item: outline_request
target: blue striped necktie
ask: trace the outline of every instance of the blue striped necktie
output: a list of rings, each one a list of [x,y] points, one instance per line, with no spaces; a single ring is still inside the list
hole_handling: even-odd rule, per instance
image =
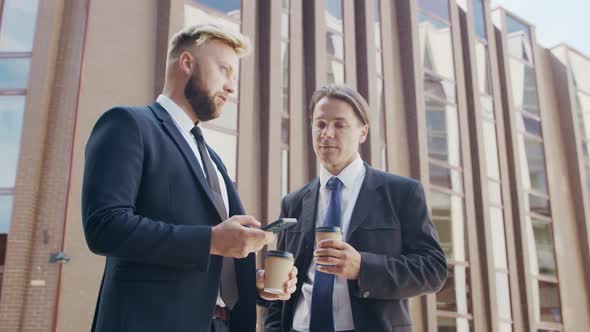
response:
[[[334,275],[321,272],[316,270],[314,278],[312,294],[310,324],[310,332],[335,332],[332,303],[334,282]],[[322,226],[329,227],[341,227],[341,191],[343,184],[338,178],[332,176],[327,183],[326,186],[331,193],[330,200],[328,207]]]

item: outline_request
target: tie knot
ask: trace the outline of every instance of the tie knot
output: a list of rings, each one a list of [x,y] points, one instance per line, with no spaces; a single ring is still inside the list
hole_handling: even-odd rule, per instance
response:
[[[195,138],[199,139],[203,139],[203,135],[201,130],[200,127],[199,127],[195,125],[191,130],[191,132]]]
[[[327,188],[331,191],[339,190],[341,189],[343,184],[341,180],[336,177],[331,177],[328,181],[326,185]]]

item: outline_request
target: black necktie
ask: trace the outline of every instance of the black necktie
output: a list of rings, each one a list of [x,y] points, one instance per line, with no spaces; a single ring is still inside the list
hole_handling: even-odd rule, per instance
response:
[[[196,140],[198,148],[213,200],[213,203],[220,216],[223,221],[229,218],[224,202],[215,166],[209,156],[201,129],[196,125],[191,131]],[[233,258],[227,257],[223,257],[223,262],[221,274],[221,298],[229,309],[233,309],[238,300],[238,292],[236,279],[234,262]]]

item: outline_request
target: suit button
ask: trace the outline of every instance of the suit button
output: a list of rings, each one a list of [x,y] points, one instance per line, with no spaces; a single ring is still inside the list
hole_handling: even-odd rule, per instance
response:
[[[362,296],[364,297],[362,298],[368,298],[370,294],[370,292],[369,291],[365,291]]]

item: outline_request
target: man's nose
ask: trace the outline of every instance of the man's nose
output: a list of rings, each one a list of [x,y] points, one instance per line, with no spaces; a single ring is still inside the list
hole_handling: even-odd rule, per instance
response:
[[[229,94],[234,94],[236,90],[236,80],[234,79],[228,79],[225,84],[224,86],[224,90]]]

